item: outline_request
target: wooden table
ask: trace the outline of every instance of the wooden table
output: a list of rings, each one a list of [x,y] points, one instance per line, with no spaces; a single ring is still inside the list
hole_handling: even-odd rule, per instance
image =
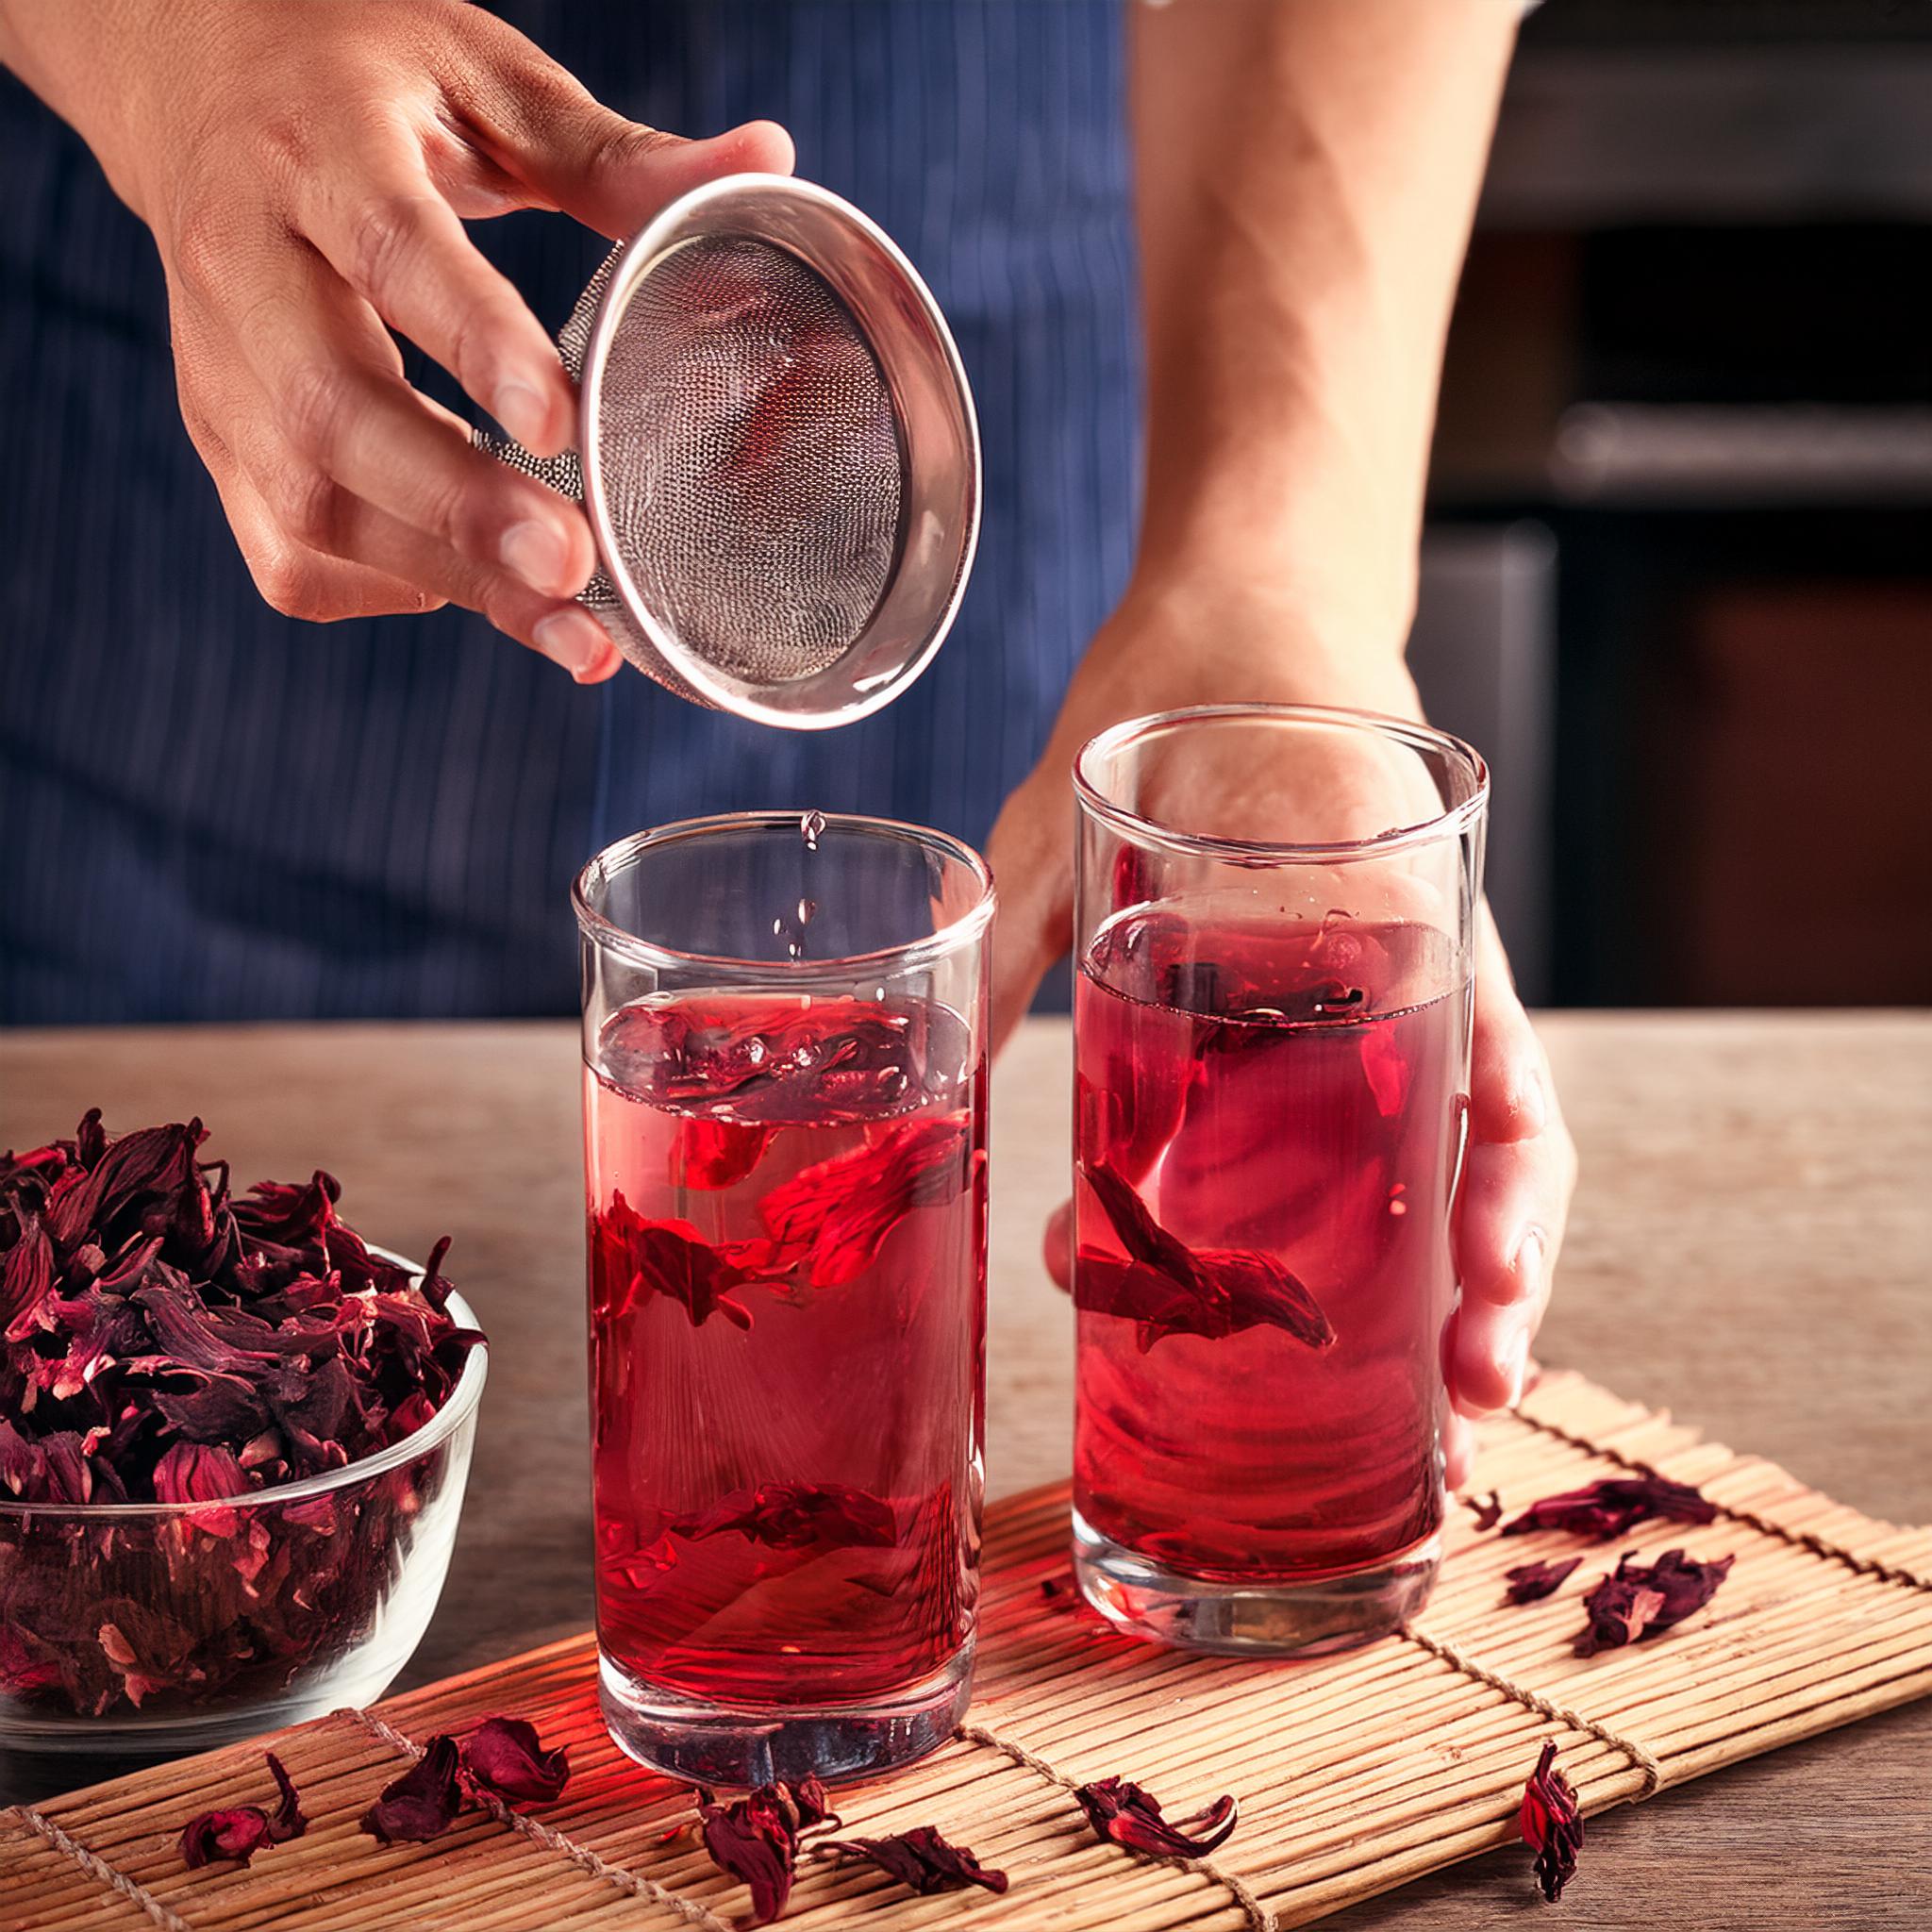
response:
[[[1832,1495],[1878,1516],[1923,1523],[1932,1514],[1932,1015],[1549,1015],[1543,1027],[1582,1153],[1583,1177],[1541,1355],[1779,1460]],[[0,1034],[0,1145],[27,1146],[71,1128],[87,1105],[102,1105],[112,1129],[202,1112],[240,1182],[332,1169],[354,1224],[387,1245],[420,1256],[446,1230],[457,1238],[450,1264],[495,1344],[460,1541],[439,1616],[404,1682],[421,1682],[582,1627],[591,1614],[575,1029],[545,1024],[258,1027]],[[1727,1928],[1932,1926],[1932,1703],[1767,1757],[1592,1824],[1580,1877],[1562,1906],[1531,1913],[1537,1925],[1721,1932]],[[1007,1054],[996,1075],[988,1480],[995,1496],[1062,1475],[1069,1467],[1071,1324],[1038,1259],[1038,1228],[1065,1188],[1069,1078],[1066,1022],[1037,1020]],[[1530,1910],[1521,1855],[1492,1855],[1349,1911],[1336,1926],[1487,1928]]]

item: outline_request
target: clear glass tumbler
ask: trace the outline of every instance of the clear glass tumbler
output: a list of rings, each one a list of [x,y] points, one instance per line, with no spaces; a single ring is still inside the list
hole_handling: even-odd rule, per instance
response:
[[[872,1773],[919,1756],[949,1737],[967,1700],[975,1624],[981,1517],[986,1225],[986,963],[993,895],[978,855],[939,833],[866,818],[750,812],[674,824],[615,843],[584,868],[574,893],[581,933],[596,1584],[603,1712],[617,1742],[641,1762],[699,1783],[739,1786]]]
[[[1425,1599],[1438,1561],[1443,1508],[1441,1334],[1457,1292],[1449,1225],[1465,1130],[1472,951],[1488,792],[1485,764],[1469,746],[1416,724],[1341,710],[1252,705],[1184,710],[1120,724],[1087,744],[1077,761],[1075,1290],[1078,1327],[1074,1537],[1076,1570],[1089,1601],[1129,1632],[1202,1651],[1291,1653],[1340,1648],[1391,1629]]]

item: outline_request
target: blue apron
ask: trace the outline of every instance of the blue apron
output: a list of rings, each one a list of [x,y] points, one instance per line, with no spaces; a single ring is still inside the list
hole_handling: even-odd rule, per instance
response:
[[[883,714],[831,733],[779,734],[691,708],[632,673],[588,691],[463,611],[314,626],[277,616],[257,595],[177,415],[161,275],[146,230],[115,201],[84,145],[11,78],[0,79],[0,1022],[43,1023],[567,1012],[576,992],[568,880],[593,849],[634,828],[693,813],[766,806],[860,809],[928,823],[978,841],[1040,752],[1074,664],[1126,581],[1134,528],[1140,379],[1120,15],[1115,0],[527,0],[497,8],[622,113],[693,135],[768,116],[793,131],[801,170],[872,212],[917,262],[952,324],[974,390],[986,455],[987,512],[975,574],[954,634],[923,679]],[[472,230],[552,327],[560,322],[607,245],[558,216],[517,215]],[[456,407],[454,387],[411,351],[411,378]]]

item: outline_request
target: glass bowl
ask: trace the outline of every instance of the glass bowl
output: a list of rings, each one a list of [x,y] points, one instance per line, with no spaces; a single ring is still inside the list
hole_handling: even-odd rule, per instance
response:
[[[74,1505],[0,1500],[0,1754],[172,1755],[213,1747],[379,1697],[412,1655],[436,1607],[452,1553],[487,1371],[487,1346],[472,1347],[456,1386],[431,1421],[402,1441],[327,1474],[216,1503]],[[447,1307],[460,1327],[475,1326],[468,1303],[452,1291]]]

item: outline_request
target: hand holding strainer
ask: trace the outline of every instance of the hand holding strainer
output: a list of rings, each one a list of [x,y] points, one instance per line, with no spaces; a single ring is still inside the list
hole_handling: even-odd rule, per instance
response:
[[[952,625],[974,559],[980,508],[979,446],[971,393],[951,335],[928,291],[898,248],[867,216],[824,189],[786,176],[749,174],[716,179],[680,197],[603,263],[558,338],[565,367],[579,383],[579,452],[545,459],[487,436],[477,439],[504,459],[585,504],[601,563],[582,598],[631,663],[682,696],[771,724],[811,729],[852,721],[884,706],[925,667]]]

